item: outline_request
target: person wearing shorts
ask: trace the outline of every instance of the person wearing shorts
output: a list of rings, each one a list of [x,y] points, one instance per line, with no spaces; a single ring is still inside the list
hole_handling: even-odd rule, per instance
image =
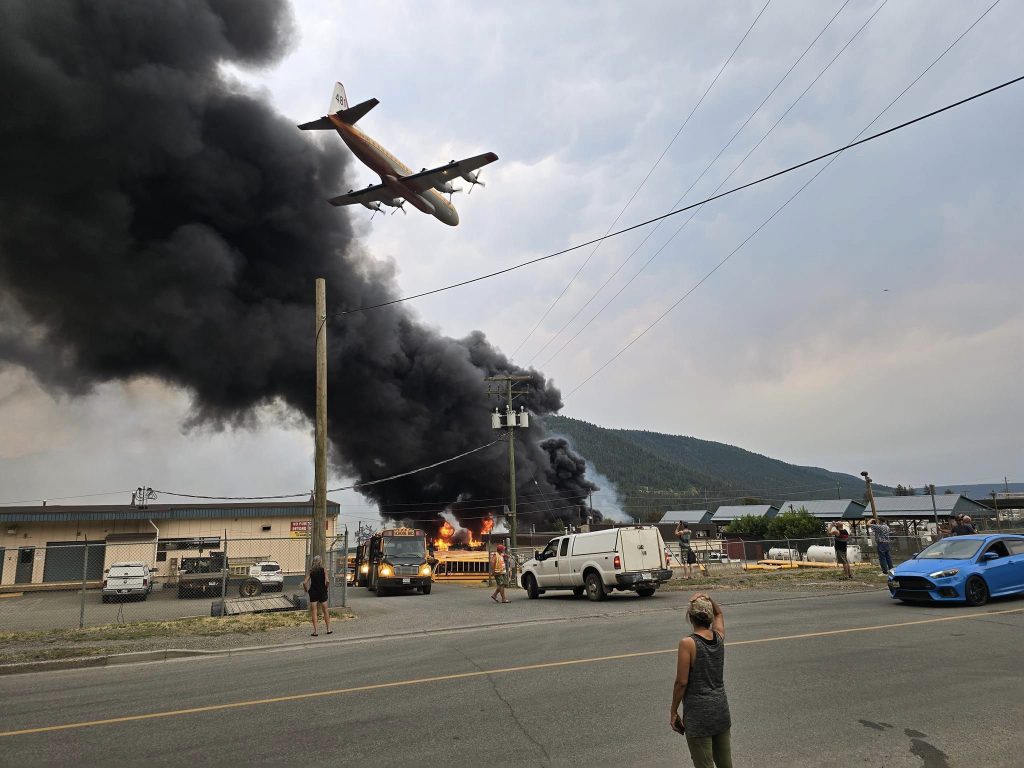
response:
[[[327,634],[333,634],[330,625],[330,616],[327,604],[328,598],[328,588],[327,579],[321,556],[317,555],[312,558],[311,567],[303,582],[303,587],[308,593],[313,631],[310,636],[318,637],[318,609],[322,614]]]
[[[509,584],[508,577],[508,570],[504,545],[498,544],[496,548],[496,552],[491,555],[491,572],[495,580],[496,588],[490,598],[496,602],[505,603],[510,603],[506,596],[505,591]]]
[[[836,556],[837,564],[842,567],[845,579],[852,579],[852,573],[847,554],[847,546],[849,537],[849,533],[841,521],[832,522],[827,535],[834,537],[834,547]]]

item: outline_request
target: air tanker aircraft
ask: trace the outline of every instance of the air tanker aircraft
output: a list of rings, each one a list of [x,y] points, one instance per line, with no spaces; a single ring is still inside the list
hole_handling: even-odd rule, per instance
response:
[[[380,102],[374,98],[349,108],[344,86],[339,82],[335,84],[330,107],[331,113],[317,120],[297,126],[302,130],[335,130],[357,158],[380,176],[381,183],[329,199],[330,204],[337,206],[359,204],[378,212],[382,211],[381,204],[403,210],[406,199],[419,210],[436,218],[447,225],[456,226],[459,222],[458,212],[450,201],[451,195],[462,190],[452,185],[451,180],[459,176],[472,186],[485,184],[479,178],[479,168],[497,160],[497,155],[491,152],[415,173],[379,144],[355,127],[355,123]],[[441,193],[450,195],[448,201]]]

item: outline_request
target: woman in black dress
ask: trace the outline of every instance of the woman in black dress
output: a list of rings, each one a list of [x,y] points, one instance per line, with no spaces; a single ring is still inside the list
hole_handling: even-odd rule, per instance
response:
[[[327,579],[321,556],[317,555],[313,557],[309,573],[305,577],[303,584],[304,589],[308,592],[313,629],[312,636],[318,636],[318,607],[322,614],[327,634],[333,634],[330,625],[330,617],[327,604],[328,598],[328,586]]]

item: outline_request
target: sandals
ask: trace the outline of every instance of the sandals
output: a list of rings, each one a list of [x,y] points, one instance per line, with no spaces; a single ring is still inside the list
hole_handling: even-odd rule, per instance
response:
[[[510,603],[513,602],[508,600],[504,600],[500,602],[504,604]]]
[[[333,634],[333,630],[329,630],[325,633],[328,635]]]
[[[495,602],[498,603],[499,601],[496,595],[490,595],[491,599]]]
[[[311,637],[318,637],[318,633],[314,633],[316,632],[312,633],[311,632]]]

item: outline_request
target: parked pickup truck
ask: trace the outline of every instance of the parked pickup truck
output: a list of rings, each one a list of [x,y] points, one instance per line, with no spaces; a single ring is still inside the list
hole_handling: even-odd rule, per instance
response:
[[[545,548],[523,566],[521,583],[531,600],[549,590],[571,590],[577,597],[585,592],[590,600],[601,601],[613,590],[634,591],[641,597],[651,597],[660,585],[671,578],[673,572],[666,565],[666,548],[660,532],[656,526],[634,526],[584,533],[570,534],[550,540]]]
[[[252,565],[247,563],[235,564],[226,563],[223,552],[212,552],[209,556],[183,558],[178,571],[178,598],[185,598],[211,595],[220,597],[226,581],[228,588],[237,587],[240,596],[251,597],[270,590],[280,591],[283,587],[283,576],[279,564],[273,561],[262,561]]]

